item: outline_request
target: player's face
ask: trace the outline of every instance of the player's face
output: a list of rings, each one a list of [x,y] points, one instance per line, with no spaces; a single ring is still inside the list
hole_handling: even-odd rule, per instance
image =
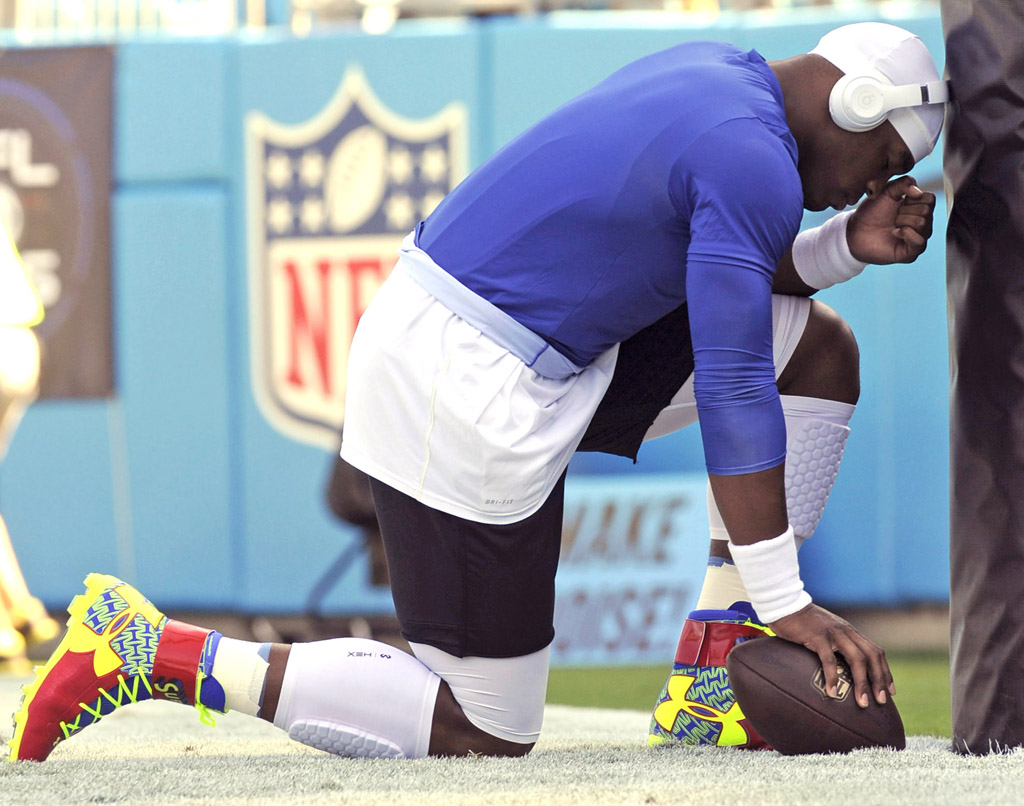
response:
[[[914,165],[912,154],[891,124],[886,122],[874,130],[858,133],[847,132],[832,124],[817,140],[814,147],[801,154],[799,169],[803,186],[805,209],[816,211],[832,208],[839,210],[856,203],[863,195],[873,196],[893,177],[908,173]]]

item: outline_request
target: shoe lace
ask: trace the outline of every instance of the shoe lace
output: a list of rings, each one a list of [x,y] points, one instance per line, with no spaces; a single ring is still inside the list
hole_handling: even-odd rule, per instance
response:
[[[96,700],[95,707],[85,702],[79,702],[80,712],[72,722],[60,721],[59,725],[65,739],[85,727],[79,724],[82,713],[87,713],[93,717],[93,724],[103,718],[101,707],[104,699],[113,705],[115,710],[129,704],[138,702],[140,681],[152,699],[153,689],[147,675],[140,673],[131,676],[132,684],[130,688],[123,674],[118,674],[117,681],[116,698],[103,688],[97,688],[100,697]],[[197,679],[197,692],[195,706],[199,713],[200,722],[211,727],[216,727],[213,711],[199,700],[199,693],[203,678],[208,676],[199,671]]]
[[[213,711],[200,701],[200,693],[203,681],[208,675],[204,674],[202,670],[198,670],[197,675],[196,686],[195,707],[199,712],[199,718],[201,723],[210,727],[216,727],[216,722],[213,716]]]
[[[123,674],[118,674],[117,679],[116,697],[103,688],[97,688],[100,696],[96,701],[95,707],[83,702],[77,703],[82,710],[73,722],[69,723],[62,720],[59,724],[65,739],[83,727],[79,722],[82,712],[87,713],[94,718],[94,722],[98,722],[104,715],[101,711],[103,699],[113,705],[115,710],[125,705],[138,702],[140,682],[152,698],[152,687],[145,674],[135,674],[131,676],[131,687]]]

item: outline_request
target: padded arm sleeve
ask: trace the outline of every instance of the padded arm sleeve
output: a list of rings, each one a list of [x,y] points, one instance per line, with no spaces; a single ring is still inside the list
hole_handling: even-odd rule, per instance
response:
[[[757,120],[728,122],[694,143],[686,154],[686,202],[690,209],[691,243],[687,258],[686,290],[695,358],[694,385],[708,472],[727,475],[755,472],[779,465],[785,458],[786,428],[776,384],[773,354],[771,289],[775,267],[794,239],[802,213],[802,197],[794,163],[780,143],[757,128]]]

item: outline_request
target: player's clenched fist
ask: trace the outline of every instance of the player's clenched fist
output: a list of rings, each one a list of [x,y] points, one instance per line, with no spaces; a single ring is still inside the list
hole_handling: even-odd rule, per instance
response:
[[[924,252],[933,230],[933,217],[936,199],[933,193],[922,190],[912,176],[904,176],[888,182],[881,191],[863,200],[850,219],[847,231],[847,237],[851,253],[860,261],[879,265],[912,262]]]

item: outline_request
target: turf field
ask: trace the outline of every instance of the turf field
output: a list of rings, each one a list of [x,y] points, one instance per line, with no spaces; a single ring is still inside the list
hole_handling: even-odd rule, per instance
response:
[[[120,710],[64,744],[44,764],[0,764],[0,803],[38,806],[112,803],[148,806],[252,806],[409,803],[415,806],[457,806],[538,804],[596,806],[607,804],[742,804],[746,806],[819,806],[823,803],[865,806],[995,806],[1021,803],[1024,786],[1024,752],[965,759],[949,751],[949,739],[925,734],[948,734],[948,699],[943,656],[891,656],[900,691],[899,699],[910,734],[906,751],[860,751],[844,756],[783,757],[777,753],[678,747],[648,748],[645,741],[652,688],[661,688],[665,668],[554,670],[542,737],[532,755],[522,759],[428,759],[405,761],[339,759],[292,742],[269,724],[234,713],[219,718],[215,730],[201,725],[194,710],[165,702],[146,702]],[[23,679],[0,676],[0,714],[13,711]],[[625,707],[608,708],[574,707],[553,702],[573,698]],[[9,738],[9,722],[0,723],[0,741]]]

